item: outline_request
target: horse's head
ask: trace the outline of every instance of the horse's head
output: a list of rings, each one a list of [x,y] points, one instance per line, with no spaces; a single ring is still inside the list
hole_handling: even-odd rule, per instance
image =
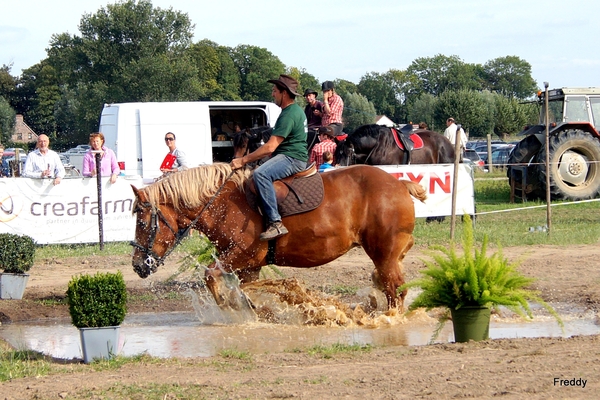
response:
[[[156,271],[159,266],[163,264],[166,257],[172,250],[182,234],[177,229],[177,216],[175,212],[165,206],[160,208],[156,205],[150,203],[146,194],[143,190],[139,190],[132,185],[136,199],[133,212],[136,216],[135,240],[130,243],[134,248],[132,260],[133,269],[141,278],[145,278]]]
[[[336,150],[335,149],[334,159],[336,164],[342,166],[347,166],[355,164],[355,157],[354,146],[350,141],[346,139],[337,143]]]

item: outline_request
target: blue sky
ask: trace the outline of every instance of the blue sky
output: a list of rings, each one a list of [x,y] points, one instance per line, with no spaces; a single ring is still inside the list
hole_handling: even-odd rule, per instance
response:
[[[245,43],[266,48],[288,66],[303,68],[321,81],[339,78],[358,83],[361,77],[368,72],[384,73],[390,69],[406,69],[414,59],[439,54],[459,56],[465,62],[482,64],[495,58],[516,55],[532,64],[532,75],[541,89],[547,80],[551,87],[574,86],[600,86],[600,22],[600,2],[588,0],[500,0],[409,0],[345,0],[284,2],[268,0],[256,2],[245,0],[152,0],[153,6],[187,13],[194,25],[195,41],[207,38],[219,44],[232,47]],[[36,0],[0,0],[0,65],[13,63],[12,74],[19,75],[22,69],[32,66],[44,58],[52,34],[66,32],[79,35],[77,27],[84,13],[94,13],[115,0]]]

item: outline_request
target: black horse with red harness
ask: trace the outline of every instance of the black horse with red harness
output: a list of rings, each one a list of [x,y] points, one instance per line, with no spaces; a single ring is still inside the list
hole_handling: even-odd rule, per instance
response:
[[[355,164],[382,165],[427,164],[436,164],[453,163],[455,155],[454,147],[449,140],[439,133],[427,130],[412,130],[412,126],[407,125],[407,129],[399,130],[385,126],[373,124],[374,125],[364,125],[358,128],[343,141],[338,144],[334,157],[336,164],[343,166]]]

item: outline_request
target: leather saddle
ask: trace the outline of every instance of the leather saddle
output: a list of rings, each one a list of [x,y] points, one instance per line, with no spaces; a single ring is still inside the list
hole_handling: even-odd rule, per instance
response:
[[[421,137],[415,133],[413,133],[413,129],[412,125],[408,124],[398,131],[394,128],[390,128],[393,137],[396,144],[400,149],[404,151],[404,163],[409,165],[410,161],[410,155],[413,150],[422,148],[424,145],[423,141]]]
[[[313,163],[305,170],[293,175],[274,182],[274,184],[279,212],[282,217],[310,211],[318,207],[322,202],[324,195],[324,191],[322,177],[317,171],[316,165]],[[257,211],[262,215],[262,210],[260,206],[260,201],[253,177],[252,177],[245,182],[245,189],[246,199],[251,208]]]

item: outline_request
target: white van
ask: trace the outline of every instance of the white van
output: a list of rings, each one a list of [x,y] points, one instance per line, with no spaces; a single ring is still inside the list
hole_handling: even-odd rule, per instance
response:
[[[242,129],[259,126],[273,126],[282,110],[274,103],[254,101],[200,102],[160,102],[105,104],[101,115],[99,129],[105,136],[105,145],[114,151],[125,176],[134,177],[142,177],[146,183],[161,175],[159,168],[168,150],[163,138],[168,131],[176,135],[177,148],[185,152],[190,167],[217,162],[229,162],[233,155],[233,145],[231,139],[236,123]]]

